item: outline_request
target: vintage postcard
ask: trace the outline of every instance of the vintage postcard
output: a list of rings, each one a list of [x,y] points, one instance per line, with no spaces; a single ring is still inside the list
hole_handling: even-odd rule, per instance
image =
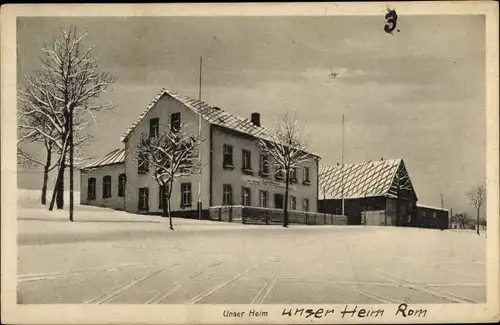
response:
[[[494,322],[499,320],[499,95],[498,3],[493,1],[428,2],[385,3],[165,4],[6,5],[1,10],[1,134],[2,324],[237,324]]]

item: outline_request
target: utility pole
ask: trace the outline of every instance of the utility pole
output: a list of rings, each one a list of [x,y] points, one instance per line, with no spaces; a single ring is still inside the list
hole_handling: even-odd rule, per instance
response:
[[[202,220],[202,204],[201,195],[202,177],[203,163],[201,158],[202,150],[198,149],[199,151],[200,169],[198,181],[198,202],[197,207],[198,215],[198,219]],[[199,101],[201,101],[202,87],[202,56],[200,56],[199,77]],[[202,120],[201,107],[199,108],[198,117],[198,141],[199,139],[200,141],[202,132],[201,133],[202,124]]]
[[[74,220],[74,215],[73,217],[74,209],[74,171],[73,173],[74,167],[74,137],[73,114],[73,108],[71,107],[69,111],[69,128],[70,150],[69,154],[70,164],[69,169],[70,167],[70,185],[69,183],[70,191],[70,196],[69,209],[70,221],[73,222]]]
[[[342,185],[341,183],[342,189],[341,187],[342,201],[341,199],[342,207],[342,215],[345,215],[345,211],[344,192],[344,114],[342,114],[342,137],[341,156],[341,179]]]

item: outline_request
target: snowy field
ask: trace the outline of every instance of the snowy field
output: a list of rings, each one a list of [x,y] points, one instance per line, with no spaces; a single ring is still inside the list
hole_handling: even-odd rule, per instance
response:
[[[76,205],[75,222],[70,224],[66,210],[49,212],[39,204],[39,193],[35,191],[19,191],[18,209],[18,301],[22,303],[158,304],[179,303],[194,304],[347,303],[485,303],[485,259],[486,241],[484,235],[478,236],[472,231],[350,226],[315,226],[293,225],[287,230],[279,226],[249,225],[180,219],[174,219],[175,232],[168,229],[168,220],[159,217],[135,215],[106,209]]]

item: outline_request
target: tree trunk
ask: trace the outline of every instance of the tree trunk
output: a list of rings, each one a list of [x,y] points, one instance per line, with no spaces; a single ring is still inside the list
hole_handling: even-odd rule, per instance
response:
[[[169,197],[166,201],[167,205],[167,211],[169,219],[169,228],[172,230],[174,230],[173,225],[171,211],[171,204],[170,199]]]
[[[284,207],[284,220],[283,227],[288,227],[289,222],[288,213],[288,203],[289,183],[289,172],[288,167],[285,171],[285,188]]]
[[[477,210],[477,235],[480,235],[480,229],[479,231],[480,221],[480,207],[478,207]]]
[[[167,213],[169,218],[169,228],[174,231],[171,213],[171,199],[172,183],[174,182],[167,182],[164,186],[166,187],[168,183],[168,188],[164,188],[164,192],[166,195],[165,197],[164,195],[163,207],[167,209]]]
[[[60,174],[58,179],[58,183],[56,184],[57,190],[56,205],[57,209],[63,209],[64,207],[64,175],[66,166],[66,162],[65,157],[63,157]]]
[[[47,166],[44,167],[43,180],[41,196],[41,203],[42,205],[46,205],[47,186],[48,178],[48,170]]]
[[[64,165],[65,163],[63,159],[59,164],[56,180],[52,196],[51,202],[49,207],[49,211],[52,211],[54,207],[55,202],[57,201],[58,205],[58,209],[59,209],[60,191],[64,196]],[[62,200],[62,205],[63,203],[63,198]]]
[[[52,157],[51,156],[52,152],[51,150],[51,146],[46,143],[45,146],[46,146],[47,154],[43,175],[43,180],[41,196],[41,204],[46,206],[47,202],[47,197],[46,199],[47,193],[47,188],[49,169],[50,169]]]
[[[64,198],[64,182],[65,158],[66,154],[68,139],[68,133],[63,138],[65,139],[62,146],[61,155],[59,159],[58,166],[58,171],[54,188],[50,205],[49,211],[53,211],[54,203],[57,196],[58,206],[59,210],[59,202],[61,205],[61,210],[64,201],[63,196]],[[60,195],[58,193],[62,190]]]

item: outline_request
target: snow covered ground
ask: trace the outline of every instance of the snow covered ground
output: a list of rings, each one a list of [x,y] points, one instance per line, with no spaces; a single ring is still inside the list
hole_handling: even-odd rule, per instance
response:
[[[18,290],[20,303],[148,303],[223,303],[238,304],[261,303],[399,303],[403,301],[417,303],[444,303],[485,302],[485,261],[486,239],[470,231],[419,229],[383,227],[315,226],[293,225],[287,230],[279,226],[249,225],[180,219],[174,219],[175,232],[168,229],[168,220],[157,216],[135,215],[108,209],[76,205],[75,223],[68,222],[67,210],[49,212],[40,203],[36,191],[20,191],[18,205]]]

